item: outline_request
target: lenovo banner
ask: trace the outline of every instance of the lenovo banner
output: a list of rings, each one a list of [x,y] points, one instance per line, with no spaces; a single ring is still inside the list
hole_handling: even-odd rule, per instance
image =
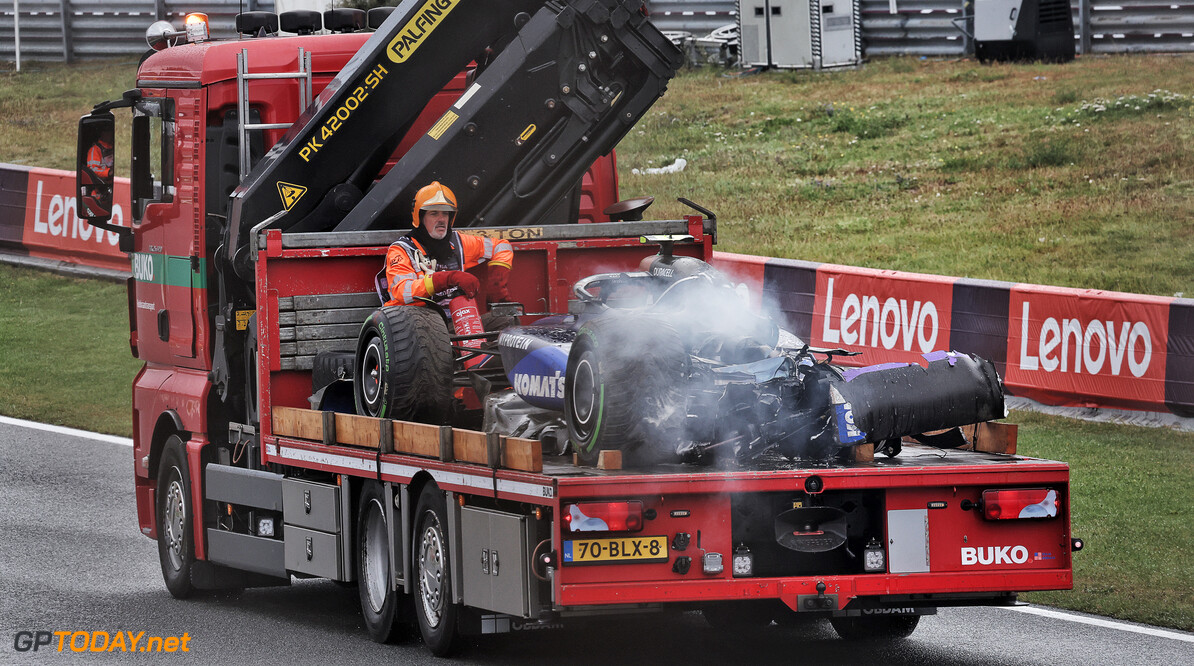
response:
[[[118,249],[118,238],[116,234],[94,227],[76,216],[75,175],[71,172],[3,165],[0,169],[13,175],[24,172],[26,181],[22,231],[20,241],[28,255],[123,271],[129,271],[129,257]],[[130,223],[131,211],[129,206],[130,192],[128,179],[118,178],[115,184],[115,202],[111,223],[127,227]]]
[[[822,264],[817,270],[815,303],[813,312],[810,343],[814,346],[863,351],[862,356],[838,360],[847,364],[870,365],[891,362],[924,363],[923,354],[949,348],[954,278]]]
[[[1157,410],[1164,409],[1170,298],[1016,284],[1011,290],[1005,381],[1011,392],[1046,404]]]

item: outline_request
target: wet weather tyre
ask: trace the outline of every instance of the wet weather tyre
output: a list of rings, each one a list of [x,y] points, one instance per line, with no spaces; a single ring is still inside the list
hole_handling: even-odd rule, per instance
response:
[[[574,451],[585,464],[594,465],[602,449],[617,449],[636,462],[645,463],[673,460],[683,436],[687,414],[686,385],[690,357],[678,332],[666,323],[655,319],[620,315],[608,315],[586,323],[579,331],[569,353],[565,389],[565,419]]]
[[[389,539],[391,530],[386,517],[387,500],[383,486],[375,482],[367,482],[360,492],[357,516],[357,577],[362,616],[369,635],[378,643],[389,643],[397,638],[400,628],[398,609],[403,595],[395,589],[391,573]]]
[[[830,617],[830,623],[834,630],[842,639],[851,641],[866,640],[886,641],[901,640],[911,636],[919,624],[920,615],[873,615],[854,617]]]
[[[421,635],[426,645],[434,655],[442,657],[450,655],[454,649],[457,637],[458,606],[453,602],[453,584],[449,551],[446,499],[444,493],[433,485],[423,487],[417,506],[412,569],[415,577],[415,609]]]
[[[165,442],[158,469],[156,501],[157,536],[160,563],[166,587],[172,596],[179,599],[190,597],[195,591],[191,576],[195,562],[193,532],[194,515],[190,485],[189,467],[186,458],[185,445],[179,436],[171,435]]]
[[[450,418],[452,409],[453,352],[446,323],[438,313],[426,307],[406,306],[391,306],[378,309],[365,320],[358,337],[354,391],[357,413],[367,416],[443,424]]]

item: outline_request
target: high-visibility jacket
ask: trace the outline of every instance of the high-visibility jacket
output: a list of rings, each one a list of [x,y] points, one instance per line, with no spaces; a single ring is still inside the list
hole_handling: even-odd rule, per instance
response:
[[[88,168],[100,178],[106,180],[110,175],[114,160],[113,152],[111,146],[107,146],[102,149],[100,144],[95,144],[88,150],[87,161]]]
[[[391,300],[386,302],[386,306],[413,304],[421,305],[417,298],[437,299],[432,283],[431,274],[436,271],[465,270],[487,262],[493,265],[511,267],[513,259],[512,247],[508,241],[452,231],[451,236],[452,259],[441,265],[429,258],[420,243],[409,235],[401,237],[389,247],[386,257],[386,275]]]

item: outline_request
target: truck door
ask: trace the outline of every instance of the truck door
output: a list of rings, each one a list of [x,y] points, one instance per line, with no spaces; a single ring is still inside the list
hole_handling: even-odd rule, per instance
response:
[[[194,248],[194,216],[199,214],[194,198],[185,194],[195,191],[199,184],[187,181],[189,150],[179,150],[190,144],[179,132],[178,113],[179,100],[172,94],[153,95],[146,90],[146,96],[135,104],[133,111],[131,194],[135,233],[132,263],[135,314],[139,357],[150,362],[189,365],[186,360],[195,358],[196,343],[193,311],[197,290],[203,287],[205,271]],[[195,103],[188,99],[182,103],[187,109]]]

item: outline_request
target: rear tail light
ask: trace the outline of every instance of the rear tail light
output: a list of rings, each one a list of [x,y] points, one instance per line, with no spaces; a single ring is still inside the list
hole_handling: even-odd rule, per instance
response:
[[[988,520],[1031,519],[1043,519],[1056,517],[1061,509],[1057,490],[1042,488],[1034,489],[1015,489],[985,490],[982,495],[983,517]]]
[[[641,531],[643,524],[643,506],[641,501],[624,501],[622,502],[589,502],[567,505],[564,517],[564,523],[571,532],[634,532]]]

